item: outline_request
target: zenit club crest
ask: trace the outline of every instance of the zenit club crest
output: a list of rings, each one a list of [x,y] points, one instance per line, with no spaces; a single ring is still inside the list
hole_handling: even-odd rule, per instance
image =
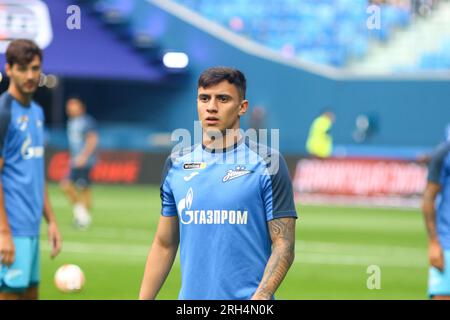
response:
[[[28,125],[29,119],[27,115],[20,116],[22,117],[17,118],[17,123],[19,127],[19,130],[24,131],[25,131]]]
[[[253,173],[254,172],[250,170],[246,170],[244,166],[237,166],[236,169],[232,170],[232,169],[227,171],[227,174],[223,177],[222,181],[225,182],[241,177],[247,175],[251,173]]]

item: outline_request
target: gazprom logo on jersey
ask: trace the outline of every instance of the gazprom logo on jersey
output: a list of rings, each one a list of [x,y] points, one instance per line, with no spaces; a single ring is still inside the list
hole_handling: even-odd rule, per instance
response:
[[[247,224],[248,216],[248,210],[234,210],[191,210],[192,205],[194,196],[193,189],[189,188],[185,198],[181,199],[178,204],[178,213],[180,220],[182,224],[236,224],[238,225]]]
[[[37,146],[35,147],[31,146],[32,142],[31,136],[29,135],[28,135],[21,148],[21,154],[23,158],[23,159],[28,160],[32,158],[42,158],[44,154],[44,148],[41,146]]]
[[[0,53],[4,53],[7,47],[12,40],[19,39],[27,39],[34,40],[40,48],[45,49],[51,42],[53,37],[49,13],[47,5],[43,1],[37,0],[6,0],[1,1],[0,10]]]

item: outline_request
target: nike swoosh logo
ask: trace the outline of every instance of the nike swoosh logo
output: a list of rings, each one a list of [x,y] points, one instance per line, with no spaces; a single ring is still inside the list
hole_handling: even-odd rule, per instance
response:
[[[189,176],[185,176],[184,179],[186,182],[190,181],[192,178],[199,174],[199,172],[192,172]]]

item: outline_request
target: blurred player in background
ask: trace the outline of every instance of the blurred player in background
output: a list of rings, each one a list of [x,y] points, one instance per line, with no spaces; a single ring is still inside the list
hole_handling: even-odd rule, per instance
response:
[[[44,169],[44,114],[42,108],[32,100],[33,95],[38,87],[41,74],[42,52],[36,44],[28,40],[14,40],[9,45],[6,52],[7,63],[5,69],[10,81],[8,91],[0,95],[0,167],[1,173],[0,196],[0,299],[38,299],[39,270],[40,266],[39,237],[41,220],[43,213],[48,224],[48,239],[52,246],[51,256],[55,257],[61,249],[61,238],[47,192]]]
[[[306,148],[309,154],[315,157],[322,158],[327,158],[331,156],[333,145],[333,140],[330,131],[335,120],[335,114],[330,110],[325,110],[321,115],[314,120],[310,128],[308,137],[307,139]]]
[[[66,107],[66,112],[68,116],[67,131],[70,153],[70,172],[69,177],[61,182],[61,186],[71,202],[73,206],[74,224],[81,228],[86,228],[91,224],[92,218],[90,213],[92,202],[90,172],[96,160],[96,151],[98,143],[97,125],[93,117],[86,113],[86,107],[83,101],[75,96],[67,100]]]
[[[149,253],[140,292],[140,299],[154,299],[162,286],[171,268],[180,243],[182,284],[178,299],[272,299],[276,290],[284,278],[294,259],[296,209],[293,198],[292,185],[285,162],[279,152],[246,140],[240,132],[240,118],[248,110],[248,102],[245,98],[246,82],[244,75],[240,71],[230,68],[212,68],[203,72],[199,79],[197,106],[203,132],[203,143],[190,147],[183,155],[174,155],[167,159],[161,186],[162,212],[156,234]],[[278,164],[277,170],[270,171],[269,166]]]
[[[434,299],[450,299],[450,135],[448,130],[446,133],[446,141],[440,144],[432,155],[429,164],[428,180],[423,199],[422,209],[429,238],[429,247],[428,251],[430,264],[428,290],[429,296]]]

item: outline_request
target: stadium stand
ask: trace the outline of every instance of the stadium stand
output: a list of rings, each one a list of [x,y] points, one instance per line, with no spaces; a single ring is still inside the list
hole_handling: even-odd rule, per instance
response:
[[[380,29],[370,30],[366,27],[367,14],[366,10],[368,5],[367,0],[321,0],[317,1],[307,0],[262,1],[250,0],[216,1],[192,0],[177,0],[177,2],[199,12],[206,17],[223,25],[240,34],[280,52],[289,57],[296,56],[307,61],[341,67],[351,58],[361,58],[366,55],[370,39],[374,38],[380,41],[387,41],[395,28],[407,26],[411,19],[411,12],[409,8],[387,4],[380,4],[381,13],[383,17]]]
[[[148,17],[148,8],[146,8],[146,1],[140,0],[80,0],[77,2],[85,7],[90,7],[91,11],[95,13],[104,24],[111,29],[123,39],[131,44],[133,48],[137,49],[145,56],[153,62],[157,62],[162,49],[159,44],[152,35],[153,29],[152,21]]]
[[[436,52],[429,53],[422,55],[419,65],[419,69],[430,70],[450,69],[450,37],[445,39],[442,44],[438,51]]]
[[[341,68],[363,61],[362,65],[357,63],[353,69],[364,69],[364,64],[377,64],[372,62],[371,48],[378,45],[385,47],[387,43],[392,42],[396,31],[407,29],[417,20],[427,16],[431,11],[439,9],[439,1],[433,0],[285,0],[218,0],[213,2],[204,0],[175,0],[173,1],[190,9],[238,34],[280,53],[287,58],[297,58],[307,62]],[[159,37],[157,23],[148,18],[149,10],[145,0],[79,0],[78,2],[90,5],[102,21],[153,61],[157,61],[161,51],[157,39]],[[412,65],[407,67],[396,65],[389,67],[395,71],[407,71],[448,69],[449,59],[448,46],[445,40],[440,51],[423,53]],[[370,5],[376,5],[379,10],[380,22],[376,28],[367,28],[368,18],[373,12]]]

